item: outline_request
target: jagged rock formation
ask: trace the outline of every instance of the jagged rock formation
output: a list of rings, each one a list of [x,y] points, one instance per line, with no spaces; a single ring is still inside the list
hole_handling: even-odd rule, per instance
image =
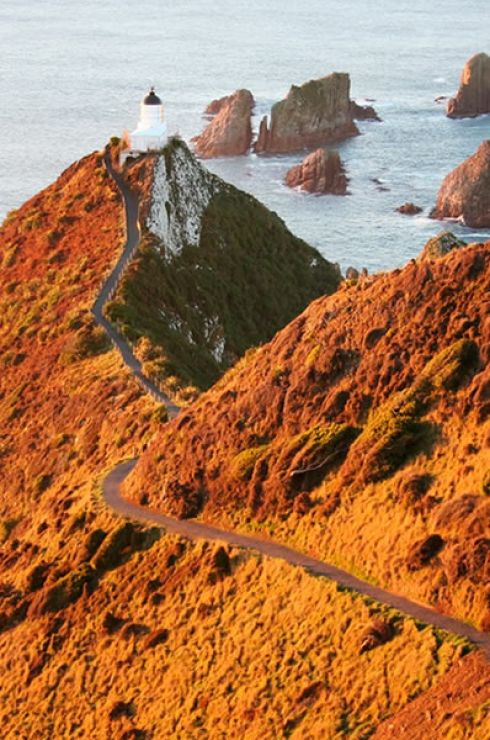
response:
[[[283,153],[321,146],[353,136],[359,133],[353,120],[350,97],[350,79],[347,73],[334,73],[326,77],[308,82],[300,86],[292,86],[286,98],[272,106],[270,127],[266,116],[261,121],[258,139],[254,149],[258,153]]]
[[[455,118],[473,117],[490,112],[490,56],[484,53],[479,53],[470,58],[466,63],[462,72],[459,89],[455,97],[448,100],[447,113],[448,117]]]
[[[144,245],[131,271],[126,275],[114,302],[108,308],[109,316],[119,324],[127,339],[134,344],[152,371],[152,377],[174,398],[176,378],[184,386],[207,387],[249,347],[267,340],[317,296],[334,290],[341,280],[338,268],[324,260],[319,252],[291,234],[282,221],[251,196],[240,191],[209,172],[199,163],[183,142],[176,140],[170,143],[162,155],[147,155],[128,168],[127,175],[133,187],[142,191],[141,217]]]
[[[338,152],[328,150],[321,148],[308,155],[301,163],[291,168],[286,176],[285,182],[290,187],[299,187],[309,193],[345,195],[347,191],[347,178]]]
[[[368,105],[364,106],[360,105],[354,101],[351,101],[351,109],[352,117],[357,120],[361,120],[376,121],[380,122],[381,119],[376,111],[373,106]]]
[[[490,555],[490,541],[482,542],[490,511],[486,490],[490,412],[490,324],[488,320],[488,293],[490,289],[490,243],[453,249],[444,256],[413,261],[402,270],[349,282],[333,295],[315,301],[268,344],[249,356],[186,412],[166,428],[143,457],[128,480],[126,492],[135,498],[144,487],[151,506],[186,516],[200,513],[218,521],[224,512],[238,523],[277,522],[282,535],[340,562],[349,562],[385,585],[483,625],[490,616],[486,595],[489,584],[484,564]],[[429,567],[419,558],[420,569],[414,569],[414,548],[436,535],[444,545],[431,559]],[[456,506],[458,497],[473,491],[472,505]]]
[[[460,219],[468,226],[475,228],[485,228],[490,226],[490,140],[484,140],[476,152],[446,176],[438,193],[436,205],[431,214],[431,218],[442,219],[448,218]]]
[[[206,116],[214,116],[219,113],[222,108],[228,104],[231,96],[227,95],[220,98],[212,100],[205,109],[204,114]]]
[[[254,101],[252,94],[247,90],[241,89],[229,96],[213,102],[210,107],[216,114],[203,133],[193,138],[196,154],[201,158],[209,158],[225,156],[234,156],[246,154],[252,144],[252,132],[251,117]]]

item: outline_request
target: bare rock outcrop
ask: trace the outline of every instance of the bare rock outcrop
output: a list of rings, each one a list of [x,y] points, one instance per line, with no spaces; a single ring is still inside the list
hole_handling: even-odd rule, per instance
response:
[[[376,111],[373,106],[369,105],[363,106],[354,101],[350,101],[352,117],[357,120],[361,120],[374,121],[381,122],[381,119]]]
[[[309,193],[345,195],[347,191],[347,178],[339,154],[335,151],[331,151],[321,148],[310,154],[299,164],[291,168],[286,176],[285,182],[290,187],[299,187]]]
[[[197,156],[204,158],[244,155],[249,150],[252,142],[252,133],[251,116],[254,103],[253,97],[250,91],[242,89],[225,98],[213,102],[211,110],[218,110],[213,120],[209,123],[204,132],[193,139]]]
[[[484,140],[477,151],[445,177],[438,194],[436,205],[431,214],[431,218],[442,219],[449,218],[460,219],[468,226],[475,228],[486,228],[490,226],[490,140]]]
[[[490,56],[485,53],[477,53],[467,61],[462,72],[459,89],[455,97],[449,100],[447,108],[447,117],[454,118],[473,117],[490,112]]]
[[[346,73],[334,73],[321,79],[309,81],[301,86],[292,86],[286,98],[273,106],[271,111],[270,126],[267,117],[263,118],[260,125],[259,136],[254,148],[257,153],[287,153],[320,146],[354,136],[359,133],[353,119],[350,97],[350,76]]]
[[[225,106],[229,104],[230,98],[233,96],[227,95],[220,98],[212,100],[205,109],[204,114],[206,116],[214,116],[218,114]]]

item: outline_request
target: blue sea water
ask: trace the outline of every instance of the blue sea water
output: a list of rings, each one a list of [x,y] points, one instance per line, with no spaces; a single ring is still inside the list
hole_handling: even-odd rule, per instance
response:
[[[455,93],[463,64],[475,51],[489,52],[490,5],[487,0],[412,0],[408,3],[394,0],[177,0],[139,0],[138,4],[115,0],[14,0],[0,3],[0,138],[1,144],[0,218],[50,182],[69,164],[136,123],[139,99],[151,83],[155,85],[165,104],[169,129],[188,139],[203,128],[202,110],[211,99],[246,86],[256,95],[256,121],[295,84],[336,71],[350,72],[354,99],[373,98],[383,123],[360,123],[362,135],[338,146],[349,174],[351,196],[307,196],[283,186],[285,172],[300,156],[260,158],[253,156],[209,161],[207,166],[222,177],[253,194],[277,212],[295,233],[319,248],[326,257],[342,264],[378,270],[401,265],[419,252],[426,240],[442,227],[427,218],[443,176],[474,151],[484,138],[490,138],[490,116],[451,122],[434,98]],[[409,218],[393,212],[396,207],[409,199],[425,208],[421,217]],[[450,227],[469,240],[482,240],[490,235],[452,223]]]

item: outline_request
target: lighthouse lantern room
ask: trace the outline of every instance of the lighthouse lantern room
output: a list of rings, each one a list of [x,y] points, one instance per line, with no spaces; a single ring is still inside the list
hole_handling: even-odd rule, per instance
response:
[[[130,135],[130,151],[135,153],[153,151],[161,149],[167,142],[167,130],[163,115],[163,107],[161,99],[157,95],[153,87],[140,103],[140,118],[136,129]]]

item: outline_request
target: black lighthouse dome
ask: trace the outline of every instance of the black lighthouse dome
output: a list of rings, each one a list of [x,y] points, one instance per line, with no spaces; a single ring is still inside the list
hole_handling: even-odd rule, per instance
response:
[[[153,87],[152,86],[149,92],[145,97],[143,100],[144,105],[162,105],[162,101],[161,100],[156,94]]]

